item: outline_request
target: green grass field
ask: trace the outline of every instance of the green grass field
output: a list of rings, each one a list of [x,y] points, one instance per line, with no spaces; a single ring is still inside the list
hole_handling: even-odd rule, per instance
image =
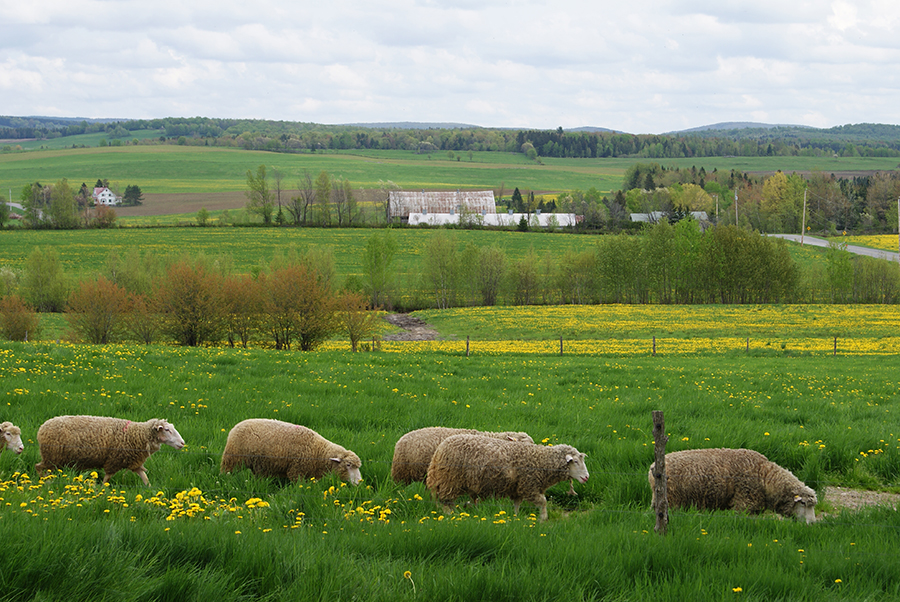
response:
[[[379,353],[320,352],[309,354],[251,350],[1,343],[0,369],[6,400],[4,416],[23,427],[24,454],[0,454],[1,600],[243,600],[247,599],[540,600],[660,599],[665,600],[802,600],[893,599],[900,595],[896,578],[900,563],[885,547],[885,537],[900,527],[895,510],[838,511],[824,494],[827,485],[897,488],[900,483],[900,433],[896,430],[898,356],[726,355],[602,357],[546,354],[465,355],[459,351],[417,351],[415,346]],[[568,443],[587,453],[591,478],[570,498],[564,482],[550,489],[550,520],[539,524],[527,502],[515,517],[508,499],[486,500],[442,516],[422,484],[399,487],[388,478],[394,442],[408,430],[435,424],[495,430],[525,430],[543,444]],[[671,511],[668,536],[655,534],[646,474],[653,452],[651,413],[664,410],[670,450],[721,446],[757,448],[818,490],[820,521],[810,526],[765,515],[755,519],[729,512]],[[105,489],[91,472],[63,471],[41,480],[32,469],[39,456],[34,437],[39,424],[51,416],[78,413],[114,415],[137,420],[165,416],[179,429],[188,446],[177,452],[167,446],[147,461],[150,489],[131,473],[119,473]],[[227,430],[247,417],[276,418],[307,425],[356,452],[363,461],[363,483],[355,488],[330,478],[289,484],[242,472],[220,476],[218,466]]]
[[[285,187],[296,188],[298,178],[306,171],[314,175],[322,171],[347,178],[355,188],[377,188],[379,181],[392,181],[405,189],[504,189],[508,196],[516,186],[524,191],[555,192],[594,187],[605,194],[620,189],[625,169],[637,162],[651,162],[646,159],[543,159],[542,166],[517,153],[473,153],[471,160],[465,152],[452,159],[445,153],[417,154],[411,151],[324,152],[297,154],[282,154],[221,148],[181,146],[127,146],[73,149],[72,148],[0,154],[0,189],[17,199],[23,186],[32,182],[53,183],[64,177],[74,186],[104,178],[123,187],[130,184],[139,185],[149,200],[154,195],[246,191],[246,173],[261,164],[278,168],[286,174]],[[773,171],[777,170],[834,173],[895,169],[897,159],[777,157],[746,158],[729,157],[662,160],[666,166],[703,167],[707,170]]]

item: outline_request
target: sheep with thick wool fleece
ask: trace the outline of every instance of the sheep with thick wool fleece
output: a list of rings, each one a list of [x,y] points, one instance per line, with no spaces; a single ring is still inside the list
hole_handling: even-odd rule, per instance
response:
[[[426,483],[438,503],[448,513],[452,512],[452,504],[461,495],[468,494],[475,499],[483,497],[510,497],[513,501],[516,515],[522,500],[530,501],[538,507],[541,521],[546,520],[548,515],[545,491],[554,484],[570,478],[585,483],[589,476],[585,463],[585,454],[568,445],[543,446],[525,442],[516,442],[476,435],[455,435],[444,440],[435,451],[428,469]]]
[[[245,467],[249,468],[255,475],[280,477],[295,481],[300,477],[319,478],[332,471],[337,473],[341,479],[355,485],[361,481],[361,461],[355,453],[326,439],[313,430],[301,425],[270,419],[247,419],[235,425],[229,432],[220,467],[222,474]]]
[[[756,514],[771,509],[780,515],[805,520],[808,524],[815,521],[816,492],[793,475],[790,471],[769,460],[761,453],[747,449],[714,448],[679,451],[666,454],[665,459],[667,497],[670,508],[694,507],[701,509],[730,509]],[[648,478],[653,494],[653,507],[656,508],[655,461],[650,467]]]
[[[178,450],[184,447],[185,442],[175,428],[164,419],[151,419],[144,422],[135,422],[119,418],[81,415],[77,416],[57,416],[46,421],[39,428],[37,436],[42,461],[34,466],[38,472],[68,466],[72,466],[80,470],[101,469],[105,472],[103,483],[107,483],[112,476],[122,469],[129,469],[139,476],[145,485],[150,486],[143,463],[165,443]]]
[[[4,447],[20,455],[24,449],[24,445],[21,438],[21,431],[19,427],[8,421],[1,423],[0,426],[0,441],[4,441]]]
[[[394,482],[406,484],[419,481],[424,482],[426,478],[427,470],[435,451],[444,440],[451,436],[462,434],[470,434],[515,441],[522,441],[533,443],[533,439],[525,432],[484,432],[473,429],[438,427],[426,427],[406,433],[398,440],[395,447],[391,469],[391,476]]]

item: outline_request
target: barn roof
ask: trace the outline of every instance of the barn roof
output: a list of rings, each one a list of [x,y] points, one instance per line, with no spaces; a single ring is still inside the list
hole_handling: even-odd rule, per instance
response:
[[[449,214],[463,211],[481,214],[492,214],[496,213],[493,191],[462,191],[458,190],[453,192],[445,192],[421,191],[417,192],[403,191],[389,191],[390,213],[392,217],[408,218],[410,213],[436,213]]]

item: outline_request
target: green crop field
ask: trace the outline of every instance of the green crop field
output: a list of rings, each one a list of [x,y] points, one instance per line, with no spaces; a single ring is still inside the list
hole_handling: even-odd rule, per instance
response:
[[[243,600],[247,599],[496,600],[773,600],[897,599],[900,562],[884,543],[900,526],[896,510],[845,511],[827,494],[831,485],[897,490],[900,485],[900,434],[897,430],[899,355],[751,353],[638,354],[605,356],[526,352],[475,353],[398,344],[382,352],[352,354],[340,349],[313,353],[133,345],[88,346],[50,343],[0,343],[0,376],[6,400],[4,416],[22,427],[25,452],[0,454],[0,574],[3,578],[2,600]],[[406,431],[432,425],[526,431],[540,444],[568,443],[587,453],[591,478],[568,497],[565,482],[549,489],[550,519],[540,524],[528,502],[515,517],[509,499],[483,500],[473,506],[460,499],[453,515],[441,514],[423,485],[396,486],[389,478],[393,444]],[[820,521],[811,526],[766,515],[755,518],[729,512],[670,511],[669,535],[656,535],[646,474],[653,457],[651,411],[664,410],[670,451],[703,447],[747,447],[761,451],[818,490]],[[40,454],[34,436],[42,421],[59,414],[114,415],[136,420],[165,416],[188,442],[180,452],[166,446],[147,461],[150,488],[129,472],[118,473],[106,488],[95,471],[62,470],[43,477],[33,471]],[[356,488],[331,477],[292,483],[255,476],[246,471],[221,476],[218,467],[227,432],[234,423],[249,417],[274,418],[309,426],[361,456],[364,481]],[[793,337],[794,314],[760,316],[776,339]],[[871,337],[894,334],[890,322],[867,331]],[[544,323],[544,338],[556,336],[552,315]],[[481,325],[484,338],[504,336]],[[527,321],[536,336],[542,328],[533,318]]]
[[[242,207],[245,201],[237,194],[246,190],[246,173],[261,164],[280,169],[286,175],[285,188],[293,189],[304,172],[315,175],[322,171],[347,178],[356,189],[376,189],[381,181],[391,181],[405,189],[503,189],[508,196],[514,188],[542,193],[594,188],[608,194],[620,188],[625,170],[634,163],[654,161],[650,159],[544,159],[538,164],[517,153],[475,152],[471,157],[466,153],[455,153],[452,159],[447,153],[417,154],[411,151],[376,151],[281,154],[223,148],[180,146],[125,146],[120,147],[70,148],[0,154],[0,191],[17,199],[23,186],[38,181],[47,184],[65,178],[76,187],[83,182],[89,185],[104,178],[122,187],[133,184],[140,186],[146,197],[145,206],[140,213],[127,208],[121,210],[123,217],[142,214],[192,213],[215,202],[215,195],[229,195],[231,207]],[[843,174],[895,169],[898,161],[890,158],[728,157],[722,158],[670,159],[659,161],[667,166],[759,172],[778,170]],[[179,211],[166,202],[154,210],[154,199],[158,196],[184,195],[184,207]],[[191,195],[210,195],[193,204]]]

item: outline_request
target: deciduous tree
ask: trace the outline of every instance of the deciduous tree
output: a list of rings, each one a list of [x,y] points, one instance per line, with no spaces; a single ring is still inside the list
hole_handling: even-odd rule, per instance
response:
[[[255,173],[249,169],[247,172],[247,181],[248,191],[245,193],[248,199],[247,210],[251,213],[258,215],[262,218],[264,224],[269,226],[272,222],[274,210],[273,197],[269,187],[267,173],[265,165],[259,165]]]

